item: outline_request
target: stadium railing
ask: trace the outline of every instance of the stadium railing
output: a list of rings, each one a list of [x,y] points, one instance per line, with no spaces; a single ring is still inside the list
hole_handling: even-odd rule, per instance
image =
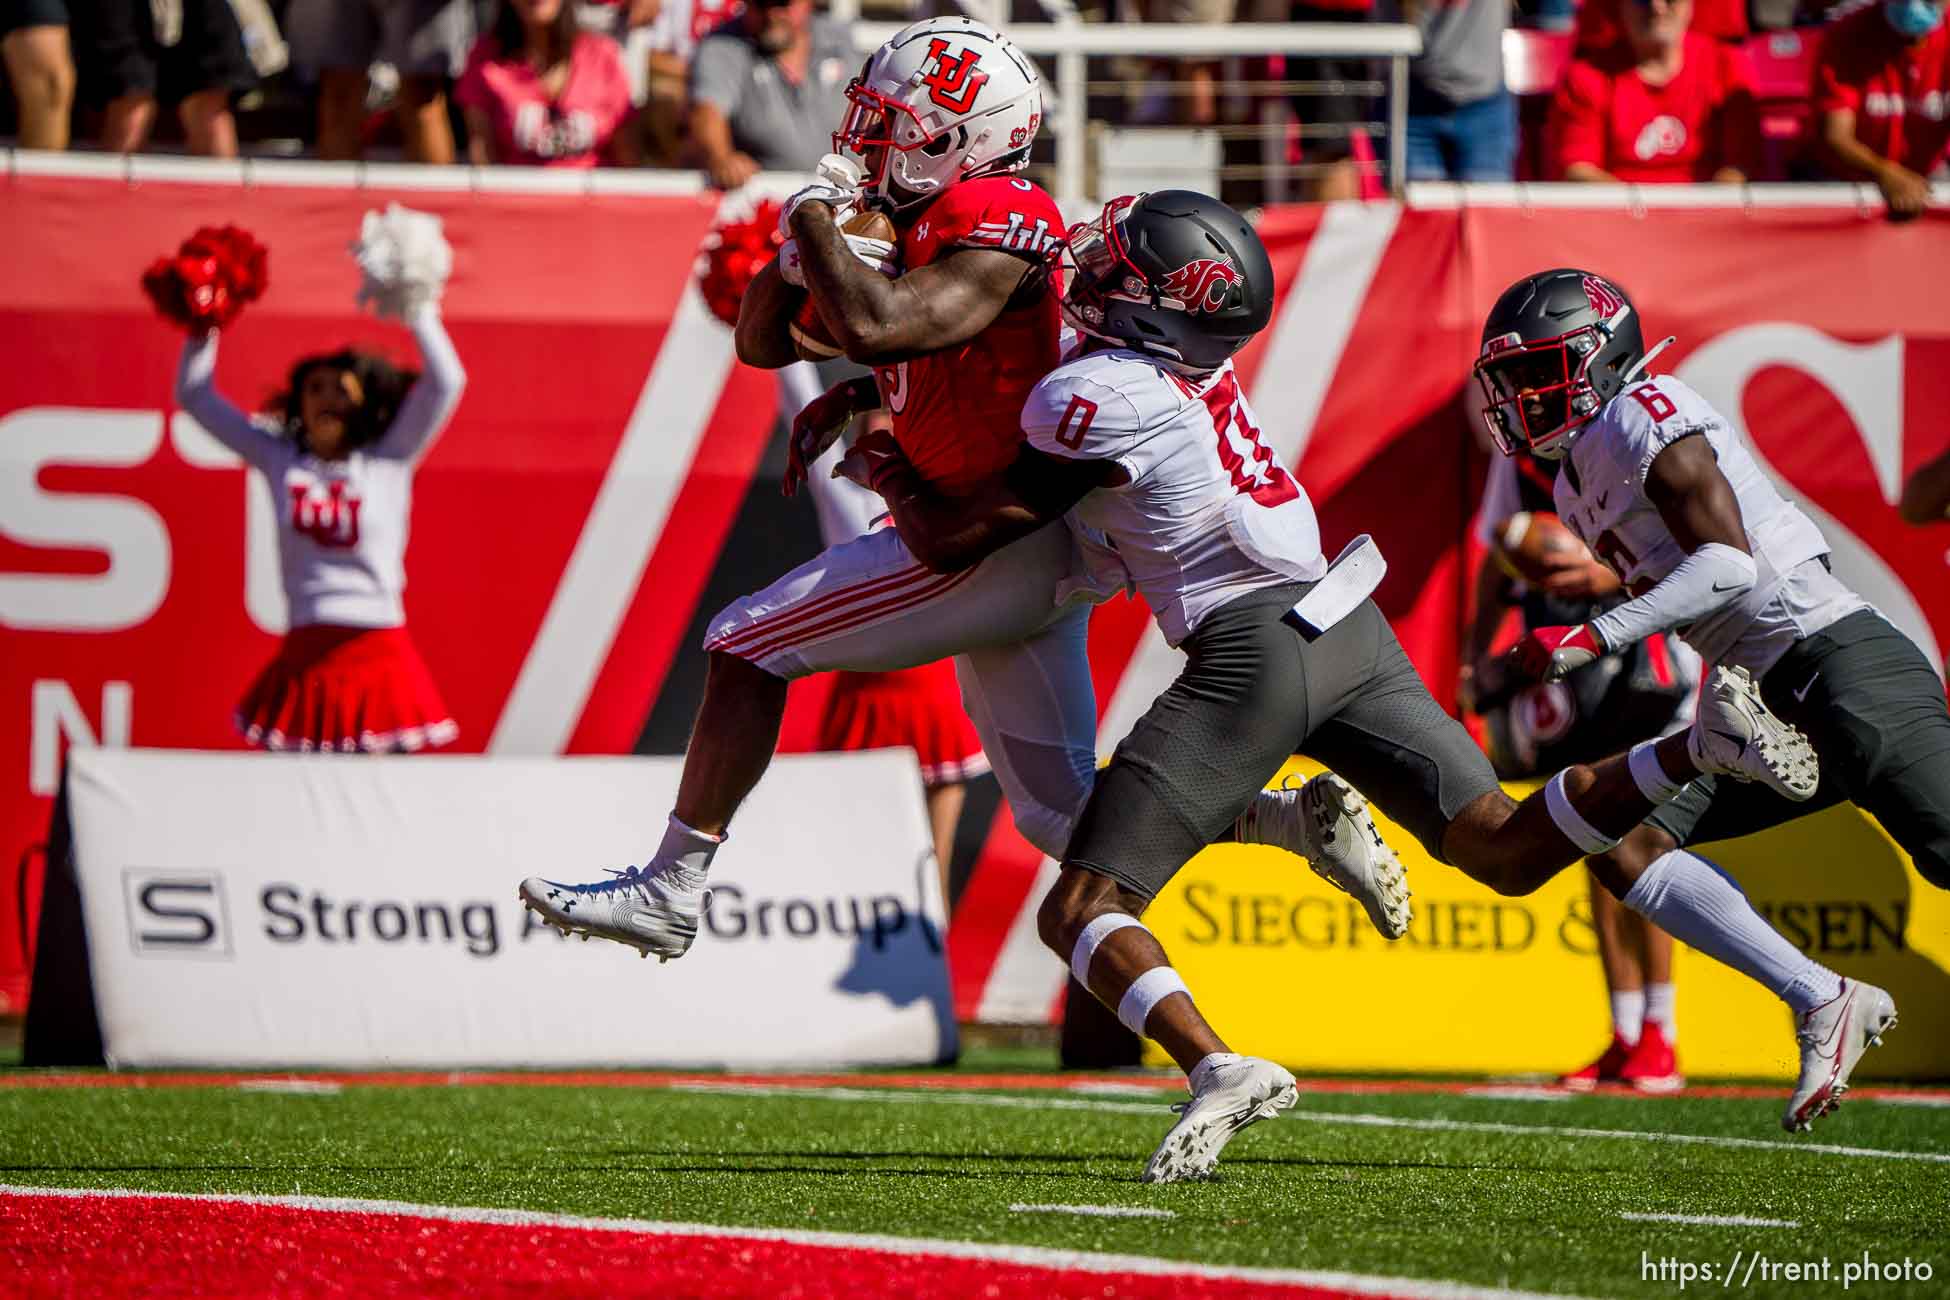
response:
[[[1265,24],[1087,23],[1071,17],[1044,23],[1014,24],[1007,29],[1010,39],[1025,52],[1053,62],[1050,133],[1056,152],[1050,191],[1064,204],[1081,203],[1091,194],[1089,94],[1106,83],[1092,83],[1087,72],[1089,59],[1121,56],[1208,59],[1263,57],[1271,54],[1387,60],[1385,173],[1389,190],[1399,194],[1404,176],[1408,60],[1422,52],[1419,31],[1406,24]],[[1379,88],[1372,83],[1250,82],[1226,84],[1249,87],[1262,95],[1364,93]],[[859,49],[870,50],[898,31],[902,24],[860,21],[853,25],[854,42]],[[1284,121],[1223,129],[1284,138]],[[1276,173],[1284,169],[1275,164],[1245,170]]]

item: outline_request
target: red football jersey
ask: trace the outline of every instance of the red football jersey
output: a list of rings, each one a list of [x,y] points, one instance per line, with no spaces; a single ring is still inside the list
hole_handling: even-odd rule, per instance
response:
[[[1906,42],[1890,28],[1878,7],[1869,7],[1842,20],[1831,29],[1817,57],[1812,95],[1816,111],[1854,110],[1856,139],[1882,156],[1927,177],[1950,144],[1950,24],[1942,24],[1915,44]]]
[[[1022,436],[1020,416],[1028,392],[1059,361],[1061,320],[1054,286],[1029,304],[1005,310],[988,327],[964,343],[875,370],[881,394],[893,416],[893,435],[922,478],[949,493],[965,491],[998,473],[1015,459]],[[1064,238],[1064,224],[1052,197],[1029,181],[1007,176],[964,181],[947,188],[900,237],[901,258],[908,271],[921,267],[959,247],[994,248],[1036,256],[1048,253]]]
[[[1680,183],[1709,180],[1718,168],[1732,165],[1751,178],[1757,169],[1758,137],[1757,118],[1749,79],[1739,51],[1691,31],[1685,37],[1681,71],[1664,86],[1649,86],[1634,69],[1631,56],[1621,45],[1571,64],[1550,108],[1551,175],[1557,179],[1573,161],[1596,165],[1625,182]]]

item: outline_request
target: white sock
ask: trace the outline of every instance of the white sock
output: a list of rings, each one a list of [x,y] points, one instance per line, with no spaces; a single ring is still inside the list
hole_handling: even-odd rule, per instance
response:
[[[1839,993],[1840,977],[1799,951],[1756,913],[1739,886],[1709,861],[1681,849],[1656,858],[1622,901],[1677,939],[1749,976],[1786,1001],[1798,1016]]]
[[[713,856],[726,837],[697,831],[682,822],[673,814],[651,865],[655,872],[675,874],[679,880],[700,887],[706,879]]]
[[[1644,990],[1615,990],[1610,994],[1611,1012],[1616,1035],[1629,1045],[1636,1044],[1641,1035],[1647,1008],[1647,1000]]]
[[[1644,990],[1645,1003],[1644,1012],[1646,1021],[1659,1027],[1668,1044],[1676,1041],[1676,1022],[1675,1017],[1676,989],[1672,983],[1649,983]]]
[[[1240,1054],[1228,1052],[1214,1052],[1206,1055],[1194,1066],[1188,1077],[1191,1091],[1196,1094],[1215,1068],[1243,1059]]]

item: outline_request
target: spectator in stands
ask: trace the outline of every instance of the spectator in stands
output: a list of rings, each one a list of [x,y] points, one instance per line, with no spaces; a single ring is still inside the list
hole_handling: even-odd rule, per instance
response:
[[[0,51],[17,104],[19,145],[28,149],[63,150],[68,146],[70,117],[75,92],[76,72],[69,43],[68,14],[65,0],[14,0],[0,18]]]
[[[1599,52],[1574,60],[1554,99],[1550,116],[1550,174],[1568,181],[1657,183],[1744,182],[1758,167],[1759,131],[1753,96],[1739,51],[1690,30],[1693,0],[1626,0],[1621,10],[1623,40]]]
[[[1344,88],[1327,94],[1296,94],[1291,100],[1294,113],[1303,124],[1326,132],[1305,137],[1303,163],[1314,169],[1305,184],[1305,197],[1316,202],[1363,197],[1362,174],[1353,135],[1371,119],[1368,95]],[[1297,23],[1372,22],[1374,0],[1273,0],[1269,20]],[[1374,75],[1368,60],[1330,56],[1289,58],[1285,61],[1286,75],[1293,80],[1332,83],[1370,82]]]
[[[689,71],[690,125],[693,146],[709,182],[722,189],[736,189],[761,170],[811,171],[831,148],[831,137],[846,109],[845,86],[860,63],[844,27],[814,13],[813,0],[748,0],[742,15],[710,32],[698,45]]]
[[[393,65],[399,76],[395,110],[406,161],[437,164],[451,164],[457,156],[446,96],[447,86],[460,70],[475,33],[472,0],[292,0],[285,19],[286,37],[302,80],[317,83],[317,150],[327,160],[355,160],[363,155],[369,87],[368,68],[375,61]]]
[[[1580,56],[1596,55],[1625,39],[1621,26],[1621,11],[1633,0],[1585,0],[1577,9],[1575,51]],[[1748,0],[1695,0],[1690,31],[1720,41],[1741,41],[1750,33]]]
[[[1950,517],[1950,450],[1918,468],[1905,482],[1899,505],[1900,514],[1905,522],[1916,525],[1940,523]]]
[[[1684,644],[1666,636],[1646,641],[1574,671],[1561,682],[1533,685],[1512,680],[1491,650],[1511,608],[1518,610],[1525,628],[1582,622],[1626,598],[1616,577],[1583,546],[1566,553],[1544,583],[1530,586],[1502,571],[1492,545],[1520,512],[1553,512],[1552,470],[1529,456],[1495,456],[1472,530],[1489,551],[1478,573],[1475,614],[1465,637],[1459,695],[1467,712],[1482,714],[1489,728],[1491,757],[1500,777],[1531,777],[1614,752],[1690,724],[1700,661]],[[1589,883],[1592,922],[1610,1001],[1614,1034],[1600,1057],[1560,1081],[1576,1091],[1615,1081],[1647,1091],[1673,1091],[1683,1083],[1677,1063],[1672,937],[1618,901],[1593,873]]]
[[[476,42],[455,93],[468,122],[470,160],[482,164],[493,162],[590,169],[603,160],[633,163],[628,133],[621,130],[631,109],[628,76],[616,44],[606,37],[581,31],[569,0],[505,0],[492,28]]]
[[[1516,106],[1504,83],[1502,42],[1509,15],[1509,0],[1380,0],[1375,13],[1379,21],[1413,23],[1423,38],[1423,53],[1410,61],[1406,153],[1407,176],[1409,180],[1506,182],[1513,178],[1517,141]]]
[[[1817,119],[1817,149],[1825,165],[1840,178],[1873,180],[1884,196],[1892,220],[1905,220],[1921,214],[1929,199],[1928,175],[1943,163],[1950,140],[1950,115],[1943,106],[1950,91],[1950,31],[1945,30],[1945,0],[1885,0],[1880,4],[1854,13],[1832,26],[1817,58],[1812,95]]]
[[[227,0],[181,0],[180,5],[155,5],[149,0],[69,0],[73,37],[78,54],[79,88],[86,103],[102,109],[101,144],[111,152],[130,153],[144,149],[154,129],[159,102],[174,106],[192,153],[231,158],[238,154],[237,128],[231,108],[232,95],[253,87],[257,79],[243,46],[241,30]]]
[[[688,144],[688,74],[698,42],[716,27],[742,12],[742,0],[663,0],[648,36],[647,99],[644,115],[645,136],[652,161],[658,165],[675,165]]]

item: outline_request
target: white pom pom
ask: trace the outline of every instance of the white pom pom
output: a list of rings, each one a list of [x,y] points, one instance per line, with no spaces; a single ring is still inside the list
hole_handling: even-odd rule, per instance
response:
[[[404,319],[428,305],[437,304],[452,269],[452,250],[443,236],[441,218],[392,203],[384,212],[369,211],[364,215],[359,239],[350,248],[364,275],[356,300],[359,306],[371,305],[376,314]]]

